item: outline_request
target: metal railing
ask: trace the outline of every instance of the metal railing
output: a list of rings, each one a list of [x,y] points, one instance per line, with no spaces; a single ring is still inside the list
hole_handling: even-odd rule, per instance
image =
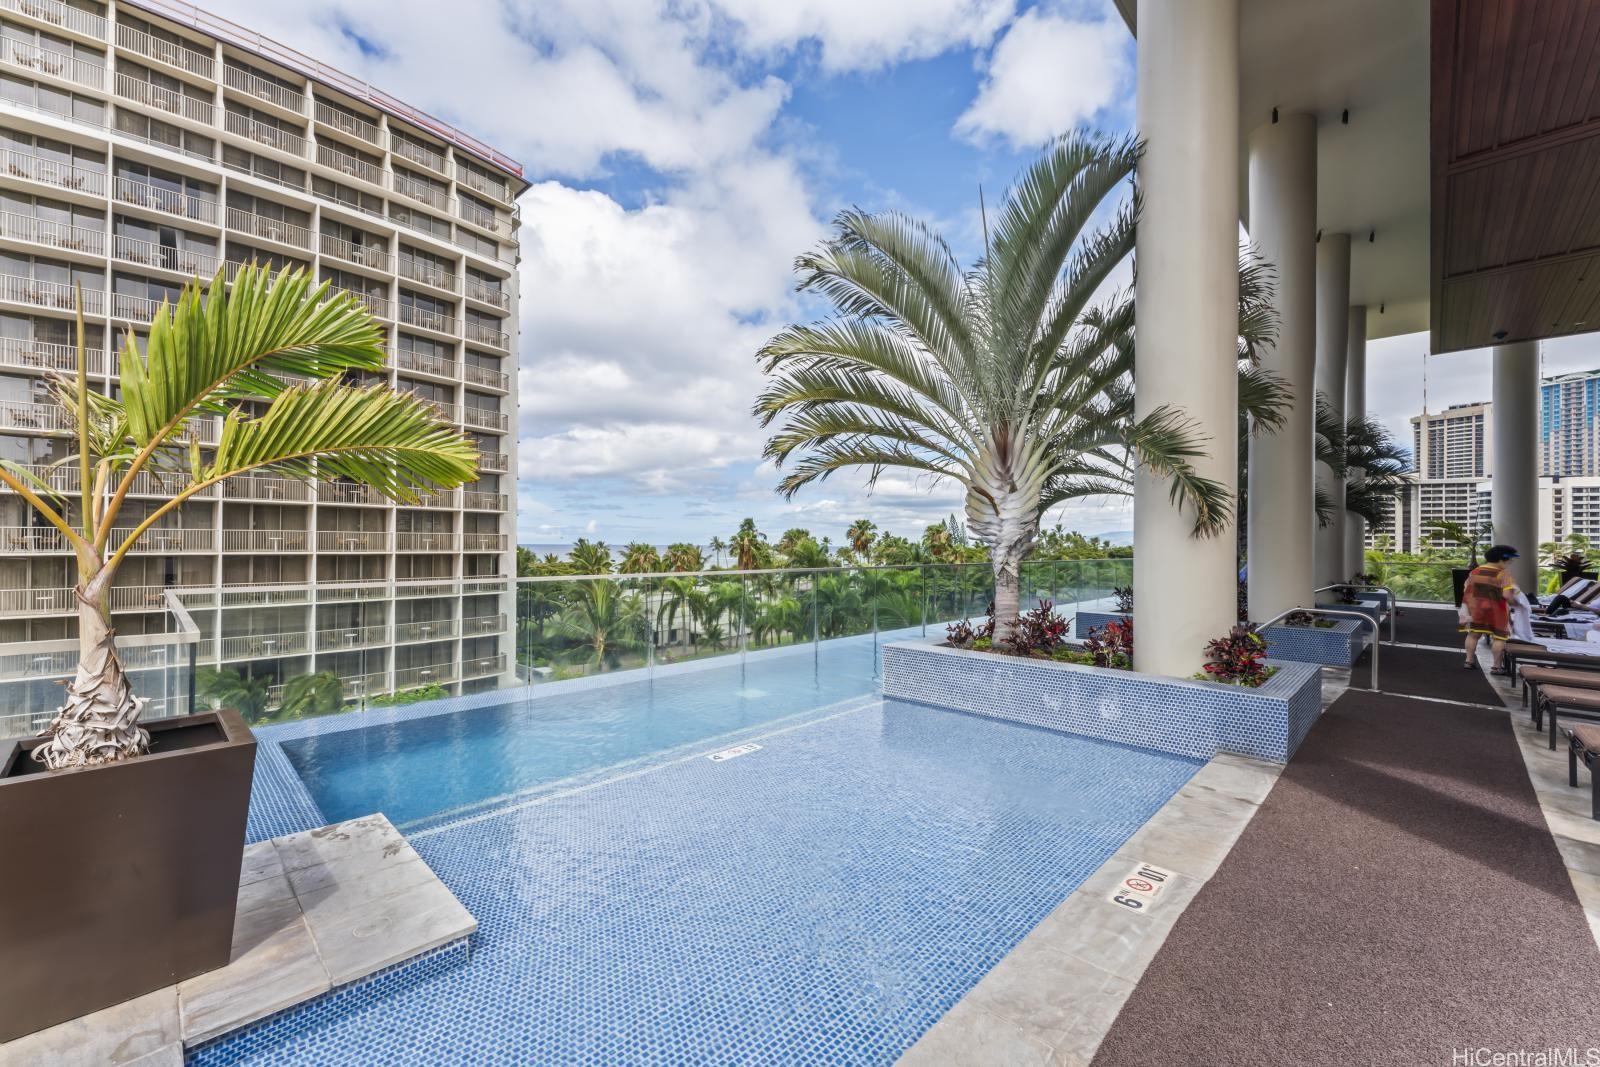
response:
[[[180,273],[208,280],[216,274],[220,262],[215,256],[119,235],[115,239],[115,255],[118,259],[143,265]]]
[[[510,345],[508,333],[497,328],[480,322],[475,322],[469,319],[465,323],[466,340],[487,344],[502,350],[509,350]]]
[[[503,310],[509,310],[510,304],[510,294],[498,285],[492,285],[469,275],[466,281],[465,293],[469,297],[494,306]]]
[[[503,391],[509,391],[509,375],[505,372],[493,368],[467,362],[464,366],[464,380],[469,383],[486,386]]]
[[[175,91],[159,85],[118,72],[115,79],[117,94],[122,97],[208,126],[215,126],[215,104],[209,99]]]
[[[471,510],[505,511],[507,507],[507,494],[479,491],[463,490],[462,495],[462,503],[464,508]]]
[[[396,533],[396,552],[454,552],[457,547],[457,534],[448,531],[430,532],[402,531]]]
[[[383,504],[387,502],[383,496],[371,487],[361,483],[321,481],[317,483],[316,492],[317,500],[322,503],[361,504]]]
[[[330,296],[336,294],[348,296],[364,306],[377,317],[384,318],[392,317],[388,298],[380,294],[339,285],[332,283],[329,287]]]
[[[329,145],[319,143],[317,147],[317,160],[319,164],[338,171],[343,174],[380,186],[384,184],[382,167],[355,155],[335,148]]]
[[[239,208],[229,207],[226,213],[228,227],[257,237],[290,245],[309,251],[312,247],[312,233],[308,227],[282,219],[259,215]]]
[[[309,651],[310,634],[304,631],[294,632],[224,637],[220,639],[220,654],[222,659],[259,659],[264,657],[299,654]]]
[[[261,529],[245,530],[223,529],[223,551],[228,552],[304,552],[308,550],[309,532],[305,530],[281,529]],[[231,484],[225,480],[224,486]]]
[[[1289,609],[1258,625],[1257,629],[1258,633],[1293,614],[1302,612],[1315,615],[1344,617],[1353,619],[1372,627],[1373,637],[1370,647],[1372,654],[1370,668],[1370,687],[1373,692],[1377,692],[1379,688],[1379,665],[1381,638],[1378,622],[1370,615],[1362,612],[1318,607]]]
[[[450,315],[402,302],[399,307],[399,319],[402,323],[447,334],[455,334],[457,319]]]
[[[455,274],[402,252],[398,258],[397,272],[401,277],[455,293],[457,279]]]
[[[269,125],[237,112],[225,112],[224,129],[233,134],[245,137],[259,143],[303,158],[306,154],[306,140],[301,134],[275,126]]]
[[[0,338],[0,366],[29,369],[60,371],[75,371],[77,364],[76,347],[69,344],[45,342],[14,338]],[[90,349],[86,352],[89,374],[102,374],[103,354],[99,349]]]
[[[161,188],[148,183],[124,177],[117,177],[114,184],[114,198],[120,202],[141,206],[180,217],[215,224],[218,218],[218,206],[215,200],[210,200],[175,190]]]
[[[447,357],[412,350],[400,349],[394,353],[393,361],[396,368],[446,378],[453,379],[457,376],[458,364],[453,360]]]
[[[1396,643],[1396,620],[1398,604],[1393,592],[1385,586],[1377,585],[1367,585],[1346,582],[1329,584],[1315,589],[1313,594],[1342,589],[1377,591],[1385,593],[1388,598],[1387,605],[1380,605],[1378,616],[1380,620],[1387,612],[1389,623],[1391,644]]]
[[[480,449],[478,457],[478,466],[481,471],[500,473],[508,471],[509,467],[509,458],[504,452],[485,450]]]
[[[431,641],[457,637],[457,625],[455,619],[446,619],[430,620],[394,624],[394,641],[398,644]]]
[[[324,652],[366,648],[389,643],[389,631],[386,623],[373,625],[345,627],[319,630],[315,632],[315,646],[317,651]]]
[[[472,169],[463,166],[458,162],[456,169],[456,179],[459,184],[478,193],[485,195],[503,204],[511,204],[511,198],[505,184],[501,181],[489,178]]]
[[[303,481],[267,475],[245,474],[228,478],[221,482],[223,497],[229,499],[253,499],[271,501],[306,501],[310,499],[310,487]]]
[[[448,209],[449,197],[445,190],[397,171],[392,174],[392,186],[395,191],[407,197],[440,209]]]
[[[57,78],[85,87],[104,91],[106,68],[102,60],[98,63],[71,55],[43,48],[9,37],[0,39],[0,61],[33,72]]]
[[[0,213],[0,235],[9,239],[41,245],[56,249],[76,251],[92,255],[105,255],[106,237],[104,229],[95,229],[51,221],[35,216],[6,211]]]
[[[0,427],[17,430],[62,431],[72,429],[72,423],[64,410],[54,404],[8,401],[0,401]]]
[[[74,287],[68,284],[12,275],[0,275],[0,299],[40,307],[71,311],[76,307]],[[105,303],[105,294],[102,290],[85,287],[82,291],[84,314],[97,316],[104,313]]]
[[[469,405],[462,408],[462,421],[464,425],[478,428],[505,431],[509,425],[509,416],[504,412],[497,409],[491,409],[475,407]]]
[[[381,146],[382,140],[380,128],[373,123],[335,108],[319,100],[315,105],[315,117],[317,121],[375,146]]]
[[[391,132],[390,143],[391,152],[396,156],[425,167],[442,175],[447,173],[445,157],[441,154],[412,140],[398,136]]]
[[[383,531],[335,530],[318,530],[317,537],[317,546],[319,551],[335,551],[352,553],[361,552],[383,552],[388,550],[388,534]]]
[[[432,684],[445,684],[456,680],[456,666],[451,662],[446,661],[441,663],[398,669],[394,672],[394,685],[397,690]]]
[[[135,544],[133,550],[137,552],[213,552],[215,547],[214,531],[210,527],[188,528],[165,528],[157,527],[146,530]],[[120,544],[135,531],[135,526],[112,529],[112,544]]]
[[[104,170],[97,171],[7,148],[0,156],[5,172],[14,177],[97,196],[104,196],[107,188],[107,174]]]
[[[117,24],[117,46],[140,55],[206,78],[214,77],[214,56],[194,49],[152,36],[130,25]]]
[[[393,255],[380,245],[356,243],[325,233],[320,236],[322,254],[333,256],[345,261],[388,272],[393,270]]]
[[[69,552],[70,548],[63,533],[52,527],[9,526],[0,528],[0,551],[19,553],[36,553],[53,554]]]
[[[107,41],[107,20],[98,14],[70,6],[57,0],[0,0],[0,10],[22,15],[101,41]]]
[[[225,62],[223,72],[223,83],[229,87],[297,114],[304,115],[306,110],[306,101],[303,93],[258,76],[234,65]]]

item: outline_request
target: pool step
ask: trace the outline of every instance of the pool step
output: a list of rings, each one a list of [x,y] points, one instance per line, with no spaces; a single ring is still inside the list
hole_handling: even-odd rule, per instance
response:
[[[251,845],[244,851],[232,961],[225,967],[23,1038],[5,1049],[25,1056],[21,1062],[122,1063],[132,1054],[142,1064],[183,1063],[187,1048],[192,1062],[205,1059],[205,1047],[277,1015],[319,999],[372,998],[466,960],[468,940],[478,924],[384,815],[376,814]]]

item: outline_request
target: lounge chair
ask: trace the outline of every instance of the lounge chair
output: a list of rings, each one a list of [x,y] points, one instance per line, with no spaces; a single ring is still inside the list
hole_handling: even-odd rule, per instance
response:
[[[1568,667],[1525,666],[1520,674],[1524,707],[1530,707],[1534,726],[1538,730],[1542,725],[1542,705],[1539,693],[1542,687],[1552,685],[1583,689],[1600,689],[1600,663],[1592,670]]]
[[[1569,785],[1578,786],[1578,764],[1580,760],[1589,768],[1591,775],[1591,810],[1593,818],[1600,819],[1600,773],[1597,769],[1597,763],[1600,759],[1600,727],[1588,726],[1577,726],[1566,729],[1569,740]]]
[[[1579,668],[1600,669],[1600,646],[1596,646],[1596,655],[1585,655],[1580,653],[1551,650],[1542,645],[1513,639],[1506,643],[1505,654],[1505,663],[1512,676],[1517,677],[1522,663]]]
[[[1545,710],[1549,715],[1549,749],[1554,750],[1557,744],[1559,718],[1563,716],[1590,721],[1600,721],[1600,690],[1548,685],[1541,688],[1541,695]]]

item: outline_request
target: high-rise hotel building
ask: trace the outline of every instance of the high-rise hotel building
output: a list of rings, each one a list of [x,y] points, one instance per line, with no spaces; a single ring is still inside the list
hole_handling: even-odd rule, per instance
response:
[[[174,0],[0,0],[0,456],[45,476],[69,501],[79,492],[75,466],[50,467],[75,447],[49,397],[48,374],[73,368],[73,287],[83,287],[93,387],[116,393],[117,350],[128,330],[142,335],[159,306],[189,280],[252,261],[301,266],[366,303],[387,331],[389,360],[381,379],[429,399],[472,437],[481,452],[480,477],[461,490],[434,493],[419,506],[395,507],[357,484],[245,476],[212,488],[146,535],[112,593],[118,631],[137,662],[141,637],[173,630],[172,591],[201,633],[197,660],[268,680],[276,694],[295,675],[331,670],[344,679],[347,695],[370,695],[438,683],[459,692],[492,686],[512,670],[518,195],[527,187],[519,165],[469,135],[256,33]],[[63,643],[74,634],[73,567],[65,543],[12,493],[2,493],[0,514],[0,681],[31,683],[6,701],[52,707],[36,686],[64,676],[76,657]],[[174,489],[174,481],[145,475],[120,518],[132,528]],[[201,418],[191,428],[202,446],[217,441],[217,419]]]

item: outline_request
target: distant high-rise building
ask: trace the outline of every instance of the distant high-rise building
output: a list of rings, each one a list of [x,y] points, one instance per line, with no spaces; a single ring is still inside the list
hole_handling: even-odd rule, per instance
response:
[[[1600,369],[1545,378],[1542,384],[1539,422],[1541,473],[1548,477],[1600,477]]]
[[[1491,405],[1487,403],[1453,405],[1438,413],[1426,413],[1412,417],[1414,468],[1421,479],[1475,479],[1490,476],[1491,430],[1488,417]]]

